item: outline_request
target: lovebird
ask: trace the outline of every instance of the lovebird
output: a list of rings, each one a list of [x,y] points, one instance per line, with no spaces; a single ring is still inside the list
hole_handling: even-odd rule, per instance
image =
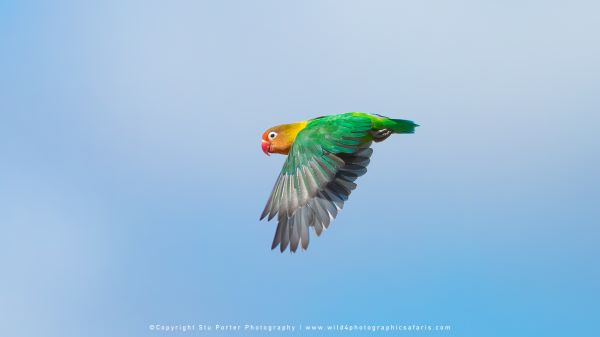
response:
[[[402,134],[413,133],[417,124],[408,120],[389,118],[381,115],[356,112],[325,116],[299,122],[271,127],[262,134],[261,147],[266,156],[272,153],[288,155],[259,220],[268,217],[268,222],[276,216],[278,222],[271,249],[275,249],[278,245],[283,253],[289,245],[291,252],[295,252],[300,245],[305,251],[309,244],[309,227],[313,227],[317,236],[327,229],[353,190],[357,187],[355,180],[366,173],[372,152],[372,142],[381,142],[393,134]]]

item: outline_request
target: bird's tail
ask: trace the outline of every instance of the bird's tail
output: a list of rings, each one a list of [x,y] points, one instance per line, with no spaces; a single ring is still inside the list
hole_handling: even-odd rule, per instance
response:
[[[414,133],[416,127],[420,126],[419,125],[413,122],[408,120],[398,119],[388,119],[388,122],[389,126],[386,126],[390,129],[395,133]]]
[[[398,119],[389,118],[389,117],[377,114],[354,113],[371,119],[373,127],[373,130],[388,130],[392,133],[403,133],[403,134],[415,132],[415,128],[419,126],[419,125],[410,120]]]

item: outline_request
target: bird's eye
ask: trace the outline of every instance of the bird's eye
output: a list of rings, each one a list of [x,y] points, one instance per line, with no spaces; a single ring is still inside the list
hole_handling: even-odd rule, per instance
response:
[[[271,132],[268,134],[268,138],[272,140],[273,139],[277,136],[277,133],[275,132]]]

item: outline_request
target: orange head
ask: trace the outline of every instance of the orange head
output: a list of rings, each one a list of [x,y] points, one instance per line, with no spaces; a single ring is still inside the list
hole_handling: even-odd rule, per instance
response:
[[[261,144],[263,152],[268,155],[271,153],[277,153],[287,155],[294,141],[297,134],[306,126],[307,122],[299,122],[297,123],[280,125],[267,129],[262,135],[262,140]]]

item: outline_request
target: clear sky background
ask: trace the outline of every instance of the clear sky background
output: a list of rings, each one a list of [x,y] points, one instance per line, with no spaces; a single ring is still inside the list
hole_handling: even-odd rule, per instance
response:
[[[597,336],[600,298],[599,236],[600,202],[600,5],[591,1],[8,1],[0,4],[0,336],[167,336],[147,329],[149,324],[225,323],[308,324],[451,324],[452,333],[403,333],[407,336]],[[260,150],[260,134],[272,125],[347,111],[365,111],[413,120],[421,125],[414,135],[398,135],[376,146],[369,170],[332,226],[319,239],[313,234],[308,252],[280,254],[269,249],[276,224],[257,221],[285,157],[266,157]]]

